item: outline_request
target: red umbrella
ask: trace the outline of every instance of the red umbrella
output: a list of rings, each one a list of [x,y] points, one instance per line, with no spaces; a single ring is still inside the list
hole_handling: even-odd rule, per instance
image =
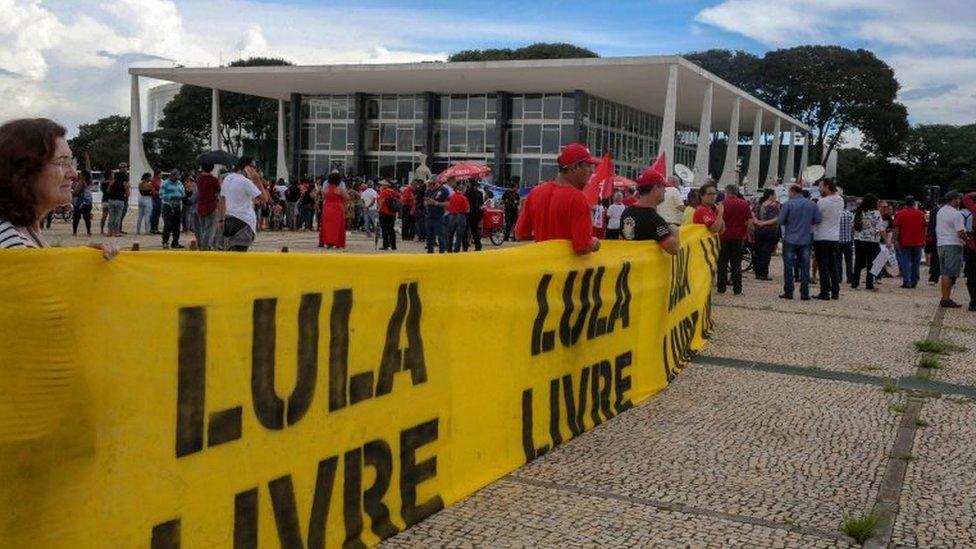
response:
[[[489,176],[492,170],[486,166],[478,164],[474,162],[463,161],[455,164],[446,169],[438,175],[438,181],[443,183],[451,179],[475,179]]]

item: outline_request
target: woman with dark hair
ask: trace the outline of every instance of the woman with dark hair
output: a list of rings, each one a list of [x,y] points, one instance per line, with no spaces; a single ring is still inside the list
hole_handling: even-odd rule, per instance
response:
[[[319,239],[319,247],[336,248],[345,248],[346,230],[345,202],[348,198],[346,192],[340,188],[341,178],[340,173],[330,173],[327,179],[327,184],[323,194],[321,219]]]
[[[753,237],[756,251],[756,257],[754,263],[754,273],[757,280],[771,280],[768,270],[772,255],[776,248],[779,236],[778,218],[780,206],[773,189],[768,188],[763,191],[761,199],[754,207],[755,220]]]
[[[128,184],[126,179],[117,176],[111,182],[108,187],[107,206],[108,204],[108,236],[113,237],[121,236],[122,218],[128,194]]]
[[[71,201],[72,178],[77,176],[71,151],[65,138],[65,128],[47,118],[11,120],[0,126],[0,248],[40,248],[48,246],[40,234],[40,222],[51,210]],[[110,245],[93,244],[89,245],[102,250],[106,260],[115,255],[116,249]]]
[[[695,222],[693,220],[694,212],[701,203],[700,193],[699,189],[690,189],[688,194],[686,208],[683,210],[682,225],[691,225]]]
[[[869,193],[863,197],[855,212],[853,224],[855,252],[854,277],[851,285],[855,290],[859,287],[861,270],[867,268],[865,288],[869,290],[874,290],[874,277],[871,273],[871,266],[880,251],[880,243],[887,240],[884,237],[884,224],[881,214],[878,209],[878,200],[876,196]]]

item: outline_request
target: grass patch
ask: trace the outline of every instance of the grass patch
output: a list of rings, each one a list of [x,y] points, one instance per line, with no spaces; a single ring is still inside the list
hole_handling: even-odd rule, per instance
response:
[[[926,427],[930,424],[927,421],[921,418],[917,418],[919,419],[916,419],[915,424],[917,427]]]
[[[918,352],[946,355],[956,352],[961,352],[967,350],[963,347],[938,340],[926,340],[915,341],[915,347]]]
[[[879,523],[878,517],[869,512],[858,516],[847,516],[842,523],[841,530],[856,541],[857,543],[862,544],[872,537]]]
[[[882,387],[883,392],[890,394],[894,393],[897,389],[897,385],[890,381],[886,381]]]
[[[907,402],[899,402],[891,405],[890,408],[893,412],[901,414],[905,412],[907,408]]]
[[[923,356],[919,362],[919,366],[923,368],[934,369],[941,369],[944,367],[941,361],[937,358],[933,356]]]
[[[929,371],[923,371],[916,373],[915,378],[921,380],[930,380],[932,377],[932,373]]]

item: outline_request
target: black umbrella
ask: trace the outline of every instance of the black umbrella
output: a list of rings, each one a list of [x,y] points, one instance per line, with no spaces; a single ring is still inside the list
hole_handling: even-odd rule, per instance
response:
[[[197,156],[197,164],[208,164],[230,166],[236,166],[238,162],[238,157],[223,150],[212,150]]]

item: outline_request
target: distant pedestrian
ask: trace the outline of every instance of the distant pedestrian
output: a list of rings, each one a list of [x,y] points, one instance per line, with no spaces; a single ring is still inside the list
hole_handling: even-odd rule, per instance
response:
[[[681,225],[683,218],[683,214],[686,207],[680,193],[681,180],[677,177],[672,175],[668,178],[668,182],[662,203],[657,207],[657,211],[666,222],[674,228]]]
[[[450,191],[436,179],[432,179],[427,186],[424,199],[426,214],[426,247],[428,255],[434,253],[434,246],[437,245],[439,253],[446,253],[448,246],[445,223],[445,211],[449,204]]]
[[[162,212],[162,203],[159,194],[162,183],[162,176],[160,170],[154,170],[151,181],[152,189],[152,211],[150,217],[150,234],[160,234],[159,227],[159,223]]]
[[[620,238],[620,229],[621,217],[626,207],[622,203],[623,194],[617,190],[612,197],[613,203],[607,209],[607,229],[606,238],[609,240],[616,240]]]
[[[784,292],[779,296],[784,299],[793,299],[795,286],[794,271],[799,269],[800,295],[801,300],[809,300],[810,262],[813,226],[821,222],[821,214],[815,203],[803,195],[803,190],[798,184],[790,187],[788,201],[782,206],[777,220],[783,231]]]
[[[926,237],[926,224],[925,213],[917,207],[915,197],[907,196],[905,200],[905,206],[895,214],[893,221],[894,241],[897,246],[897,257],[900,271],[903,282],[901,288],[915,288],[919,279],[921,258]]]
[[[963,250],[969,239],[969,235],[966,231],[963,217],[959,210],[961,198],[958,192],[950,191],[945,196],[945,205],[940,208],[937,214],[936,231],[937,245],[940,267],[941,300],[939,306],[945,308],[958,308],[961,306],[951,299],[951,291],[962,270]]]
[[[484,200],[484,195],[477,180],[472,180],[468,188],[465,193],[469,206],[469,210],[466,216],[466,227],[463,242],[463,248],[466,252],[469,247],[469,241],[473,246],[476,252],[482,250],[481,233],[481,225],[483,216]]]
[[[80,219],[84,219],[87,235],[91,236],[91,223],[92,219],[91,215],[93,204],[92,194],[89,181],[90,173],[85,171],[79,176],[75,176],[72,180],[72,204],[73,208],[72,217],[72,233],[76,236]]]
[[[270,198],[267,190],[261,183],[250,179],[243,174],[254,171],[254,159],[246,156],[241,158],[235,172],[227,175],[221,184],[220,196],[224,218],[221,230],[226,248],[228,251],[245,252],[252,245],[257,231],[256,224],[255,206],[263,206]]]
[[[457,253],[461,251],[464,235],[467,225],[467,216],[470,210],[470,204],[464,192],[464,184],[459,183],[455,188],[455,192],[448,198],[447,236],[447,240],[449,247],[448,252]]]
[[[731,272],[731,280],[733,288],[733,294],[738,295],[742,294],[742,260],[749,227],[752,222],[752,212],[749,204],[745,199],[738,197],[738,186],[733,184],[726,187],[726,196],[721,205],[724,228],[720,236],[720,247],[718,262],[716,288],[718,293],[725,293],[727,286],[729,272]]]
[[[361,194],[363,202],[364,228],[367,237],[371,237],[373,232],[378,230],[378,193],[373,187],[373,182],[368,182],[365,189]]]
[[[839,250],[841,258],[837,263],[838,280],[843,279],[848,284],[853,283],[853,261],[854,251],[853,226],[854,214],[849,210],[846,207],[841,213],[839,227]]]
[[[819,186],[821,195],[816,204],[821,215],[821,222],[814,227],[814,250],[819,268],[820,291],[816,298],[820,300],[839,299],[840,285],[839,272],[837,263],[840,252],[840,220],[845,207],[844,198],[837,193],[837,187],[830,178],[820,180]]]
[[[968,308],[969,311],[976,311],[976,239],[974,239],[974,226],[968,227],[969,238],[964,249],[964,273],[967,279],[967,289],[970,300]],[[963,204],[970,214],[970,223],[976,218],[976,192],[969,192],[961,198]]]
[[[217,223],[217,208],[219,201],[221,184],[217,177],[212,174],[214,166],[210,164],[201,164],[196,183],[198,197],[197,204],[197,216],[195,230],[199,250],[208,251],[213,249],[215,238],[215,230]]]
[[[138,209],[136,230],[136,234],[142,234],[143,226],[147,234],[151,232],[151,219],[153,207],[153,188],[151,180],[151,174],[147,172],[142,174],[138,189],[139,194],[138,203]]]
[[[853,223],[855,250],[854,279],[851,287],[855,289],[859,288],[861,271],[866,269],[865,289],[870,290],[875,290],[874,284],[875,278],[871,271],[872,264],[880,251],[880,245],[883,240],[883,220],[878,209],[878,201],[876,196],[869,193],[864,196],[856,210]]]
[[[771,258],[777,247],[780,232],[777,220],[781,206],[777,199],[773,189],[767,188],[763,192],[759,202],[755,206],[753,211],[754,221],[753,237],[755,253],[753,268],[756,279],[765,281],[772,280],[769,274],[769,267]]]
[[[177,249],[185,248],[179,242],[182,213],[182,203],[185,196],[185,190],[180,180],[180,171],[172,168],[167,179],[163,181],[159,194],[162,205],[162,216],[163,220],[162,243],[164,249],[170,248],[170,239],[172,239],[172,248]]]
[[[321,225],[319,237],[319,247],[344,249],[346,245],[346,219],[345,204],[347,197],[346,191],[340,188],[341,176],[337,173],[330,173],[327,179],[326,187],[323,194],[323,210],[322,214],[323,221]]]
[[[505,191],[502,197],[502,202],[504,211],[505,223],[505,241],[514,239],[513,232],[519,213],[519,207],[521,200],[517,189],[512,188]]]
[[[381,229],[382,245],[382,250],[392,249],[394,252],[397,248],[396,239],[395,222],[398,214],[402,208],[402,194],[390,184],[388,180],[384,179],[380,181],[380,192],[377,198],[379,220]]]

